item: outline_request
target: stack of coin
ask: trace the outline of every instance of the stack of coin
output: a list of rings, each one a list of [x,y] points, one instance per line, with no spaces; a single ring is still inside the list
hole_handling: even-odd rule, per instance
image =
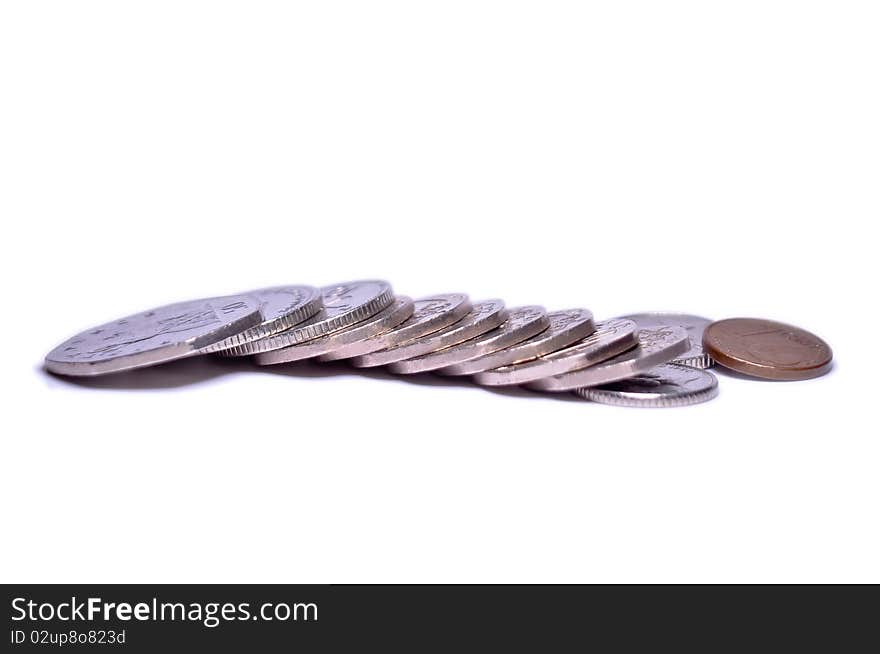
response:
[[[570,392],[590,401],[621,406],[665,407],[695,404],[717,396],[718,381],[708,369],[717,363],[744,375],[777,380],[801,380],[819,376],[831,370],[833,352],[823,340],[805,330],[768,320],[736,317],[715,322],[690,314],[654,312],[634,314],[595,323],[589,309],[573,308],[548,312],[539,305],[508,307],[499,298],[472,302],[464,292],[445,293],[417,299],[395,294],[390,284],[382,280],[358,280],[316,288],[305,285],[278,286],[164,306],[89,329],[65,341],[46,356],[45,366],[50,372],[72,376],[93,376],[129,370],[200,354],[251,358],[259,367],[307,360],[344,361],[357,368],[382,366],[397,374],[431,373],[470,378],[478,386],[518,386],[544,393]]]

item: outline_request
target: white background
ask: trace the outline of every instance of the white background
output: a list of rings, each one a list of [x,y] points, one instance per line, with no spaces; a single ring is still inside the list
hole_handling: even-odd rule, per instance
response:
[[[3,227],[3,335],[0,577],[1,581],[342,582],[880,582],[876,405],[876,222],[880,213],[880,13],[873,2],[442,2],[203,3],[5,2],[0,13],[0,210]],[[411,296],[453,291],[557,308],[586,305],[599,319],[638,310],[677,310],[719,318],[746,314],[793,322],[827,339],[838,365],[830,376],[802,383],[768,383],[722,376],[718,400],[688,409],[634,410],[516,393],[493,393],[471,385],[311,366],[264,370],[206,359],[89,383],[74,384],[42,373],[40,360],[52,346],[82,328],[165,302],[283,283],[323,283],[382,276]]]

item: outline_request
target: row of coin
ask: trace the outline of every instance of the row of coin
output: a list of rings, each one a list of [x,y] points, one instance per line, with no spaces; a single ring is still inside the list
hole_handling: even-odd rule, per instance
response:
[[[831,368],[831,350],[821,339],[791,326],[752,319],[732,319],[716,322],[685,314],[639,314],[595,323],[591,311],[579,308],[548,312],[541,306],[508,307],[497,298],[472,303],[465,293],[451,293],[416,299],[394,293],[390,284],[381,280],[359,280],[319,288],[300,285],[271,287],[238,294],[164,306],[87,330],[62,343],[45,357],[48,371],[66,375],[99,375],[147,366],[197,354],[217,353],[223,356],[251,356],[260,366],[314,359],[325,361],[345,360],[357,367],[383,366],[400,375],[424,372],[471,377],[478,385],[520,385],[537,391],[571,391],[590,400],[623,405],[672,406],[701,402],[717,395],[717,379],[705,370],[717,360],[734,369],[764,378],[797,379],[819,376]]]

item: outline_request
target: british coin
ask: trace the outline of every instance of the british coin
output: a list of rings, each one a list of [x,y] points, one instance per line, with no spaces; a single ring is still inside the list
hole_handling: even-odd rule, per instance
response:
[[[707,352],[720,364],[738,372],[760,378],[774,380],[802,380],[820,376],[831,370],[833,355],[830,345],[816,335],[797,327],[774,321],[750,318],[733,318],[715,322],[708,326],[703,335],[703,344]]]
[[[718,379],[710,372],[692,367],[670,364],[663,364],[641,374],[609,384],[590,388],[578,388],[572,392],[585,399],[604,404],[631,407],[675,407],[695,404],[707,401],[718,395]]]
[[[679,327],[652,327],[638,330],[639,345],[632,349],[604,362],[563,374],[542,379],[526,384],[529,389],[555,392],[572,390],[579,388],[602,385],[643,373],[658,365],[666,363],[687,351],[690,346],[686,330]]]
[[[614,319],[598,323],[594,333],[570,346],[528,361],[498,368],[476,374],[473,378],[475,382],[487,386],[519,385],[597,364],[638,346],[637,328],[633,321],[621,319]]]
[[[411,374],[436,370],[441,371],[446,368],[454,366],[522,341],[546,329],[549,323],[545,309],[539,306],[527,306],[510,309],[506,320],[499,326],[476,337],[453,346],[436,351],[426,355],[390,364],[388,369],[400,374]]]
[[[260,310],[264,320],[259,325],[205,348],[203,352],[217,352],[248,343],[285,330],[315,315],[323,306],[322,294],[320,290],[311,286],[301,285],[293,285],[263,288],[242,293],[256,298],[260,303]]]
[[[271,336],[219,352],[223,356],[247,356],[291,346],[328,334],[371,317],[391,304],[395,300],[390,283],[380,280],[362,280],[321,287],[323,308],[312,317],[286,330]]]
[[[322,361],[330,361],[350,358],[390,348],[438,331],[458,321],[471,311],[472,306],[467,295],[462,293],[451,293],[422,298],[415,301],[413,314],[404,322],[390,330],[323,355],[318,358]]]
[[[262,320],[259,301],[254,297],[243,295],[200,299],[163,306],[116,320],[79,333],[58,346],[47,355],[45,361],[45,369],[55,373],[74,376],[94,376],[149,366],[202,353],[212,345],[259,324]]]
[[[366,320],[314,339],[296,345],[257,354],[254,359],[258,365],[271,365],[313,358],[318,356],[369,338],[393,328],[409,318],[413,311],[413,300],[405,296],[397,296],[394,303]]]
[[[357,367],[371,367],[389,364],[424,355],[468,340],[497,327],[507,319],[507,313],[503,300],[492,299],[474,303],[471,311],[460,320],[443,329],[428,335],[391,348],[352,358],[350,362]]]
[[[622,316],[633,321],[641,328],[660,326],[674,326],[681,327],[687,330],[690,340],[691,346],[690,350],[670,363],[704,369],[712,367],[715,361],[705,352],[702,345],[702,337],[705,327],[710,324],[711,320],[696,315],[668,312],[646,312]]]
[[[534,359],[568,346],[592,334],[596,329],[591,311],[584,309],[572,309],[547,313],[549,324],[545,330],[526,340],[511,346],[459,364],[438,370],[438,373],[446,375],[470,375]]]

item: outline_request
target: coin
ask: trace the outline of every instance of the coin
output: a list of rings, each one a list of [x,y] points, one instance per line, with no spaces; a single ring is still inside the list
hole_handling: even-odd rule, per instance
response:
[[[378,280],[362,280],[321,287],[323,308],[312,317],[286,330],[271,336],[219,352],[223,356],[246,356],[292,346],[330,333],[369,318],[390,305],[395,299],[389,282]]]
[[[391,348],[352,358],[350,362],[357,367],[370,367],[389,364],[424,355],[468,340],[497,327],[507,319],[507,311],[502,300],[493,299],[474,303],[472,310],[457,322],[443,329],[428,335]]]
[[[682,365],[664,364],[638,375],[605,385],[589,388],[579,388],[572,391],[578,396],[599,403],[631,407],[675,407],[700,403],[716,397],[718,393],[718,379],[710,372]]]
[[[472,306],[467,295],[462,293],[451,293],[417,299],[414,303],[414,310],[412,316],[395,328],[372,337],[352,344],[319,357],[320,361],[329,361],[350,358],[393,347],[438,331],[458,321],[471,311]]]
[[[639,328],[662,326],[672,326],[681,327],[687,330],[690,339],[691,347],[686,353],[672,361],[671,363],[703,369],[712,367],[715,363],[710,356],[705,353],[702,344],[702,337],[705,327],[711,323],[709,319],[694,315],[670,312],[646,312],[623,316],[621,317],[635,321]]]
[[[407,296],[398,296],[392,304],[373,316],[363,321],[328,334],[299,344],[254,355],[257,365],[270,365],[313,358],[371,337],[395,327],[411,316],[413,311],[413,301]]]
[[[715,322],[708,326],[703,335],[703,344],[707,352],[720,364],[735,371],[760,378],[775,380],[802,380],[820,376],[831,370],[833,354],[830,346],[818,336],[797,327],[769,320],[749,318],[733,318]]]
[[[54,349],[45,358],[45,368],[51,372],[74,376],[91,376],[111,373],[153,365],[201,353],[212,345],[261,323],[260,302],[254,297],[242,295],[200,299],[163,306],[98,326],[77,334]]]
[[[315,315],[323,307],[322,295],[320,290],[310,286],[295,285],[293,286],[279,286],[259,289],[242,293],[256,298],[260,303],[260,310],[264,320],[259,325],[205,348],[203,352],[216,352],[254,341],[287,329]]]
[[[637,346],[638,342],[636,326],[631,320],[615,319],[598,323],[593,334],[567,347],[529,361],[501,367],[477,374],[473,377],[474,381],[482,385],[495,386],[525,384],[529,382],[578,369],[601,362]]]
[[[547,313],[549,325],[545,330],[526,340],[508,347],[457,365],[437,370],[438,373],[446,375],[470,375],[534,359],[565,347],[592,334],[596,329],[591,312],[585,309],[572,309]]]
[[[410,374],[442,369],[459,364],[522,341],[546,329],[549,323],[544,308],[539,306],[527,306],[510,309],[507,318],[501,325],[478,336],[453,346],[436,351],[426,355],[390,364],[388,369],[401,374]]]
[[[627,378],[645,372],[658,365],[665,363],[686,352],[690,346],[686,330],[682,328],[661,326],[638,330],[638,346],[613,358],[595,365],[531,382],[526,387],[536,390],[551,391],[555,392],[600,385]]]

